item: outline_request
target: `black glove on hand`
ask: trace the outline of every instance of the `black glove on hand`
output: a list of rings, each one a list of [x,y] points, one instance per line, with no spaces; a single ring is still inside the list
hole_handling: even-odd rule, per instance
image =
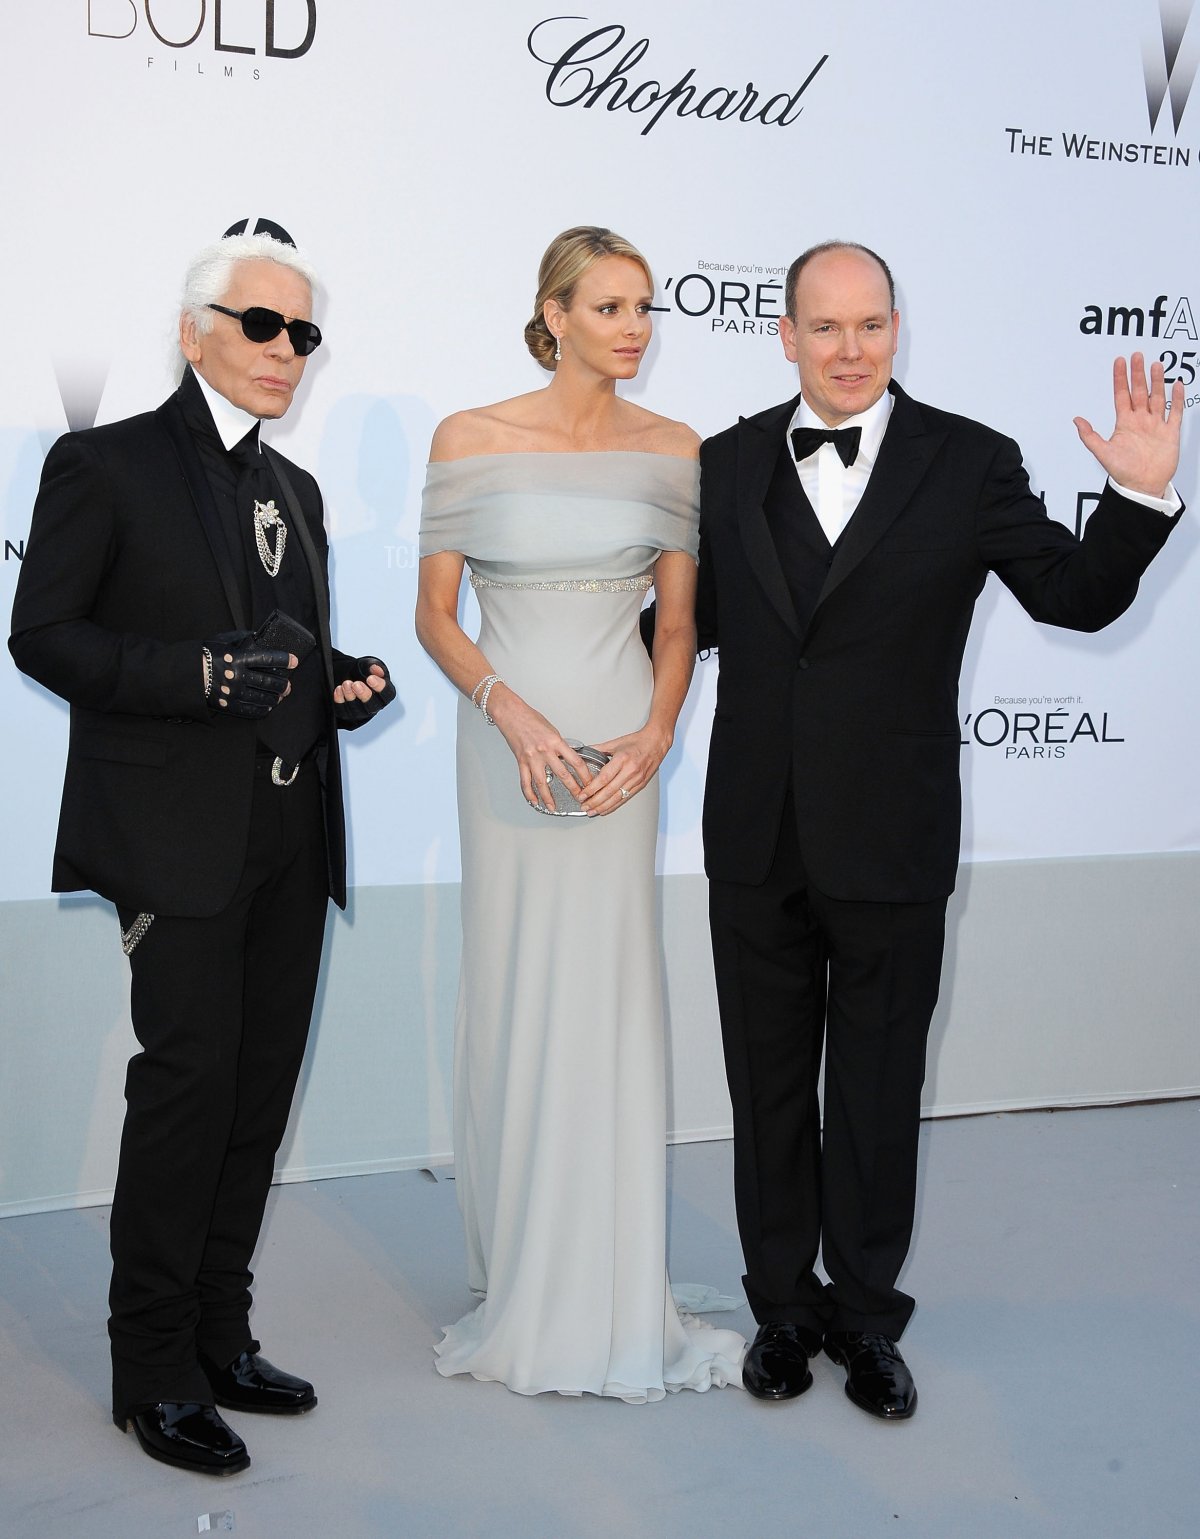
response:
[[[372,693],[368,700],[363,701],[353,698],[335,706],[335,717],[341,723],[348,726],[359,726],[396,698],[396,690],[386,665],[381,659],[371,656],[364,656],[356,659],[359,676],[364,682],[368,680],[372,666],[377,665],[383,670],[384,687],[381,691]]]
[[[263,719],[278,702],[288,688],[289,651],[259,646],[250,631],[234,631],[220,634],[204,644],[212,658],[212,684],[208,699],[209,708],[217,713],[251,719]]]

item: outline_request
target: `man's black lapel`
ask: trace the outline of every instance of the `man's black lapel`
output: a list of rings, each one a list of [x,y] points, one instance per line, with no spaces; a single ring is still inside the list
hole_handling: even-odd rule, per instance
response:
[[[179,461],[187,485],[218,570],[235,629],[246,630],[249,626],[232,560],[222,529],[219,515],[202,465],[175,395],[157,409],[155,416],[165,431]]]
[[[327,683],[331,692],[334,687],[332,650],[327,580],[325,571],[308,528],[305,513],[280,455],[269,446],[260,441],[260,445],[281,488],[291,516],[291,523],[309,568],[318,620],[318,631]]]
[[[863,495],[838,544],[818,601],[818,608],[867,555],[906,506],[945,439],[945,430],[929,431],[918,405],[894,382],[888,387],[895,399],[881,447]]]
[[[743,544],[750,566],[772,605],[790,629],[799,636],[799,623],[774,541],[771,535],[764,507],[766,495],[777,463],[782,437],[798,403],[796,399],[747,419],[740,419],[738,435],[738,518]]]

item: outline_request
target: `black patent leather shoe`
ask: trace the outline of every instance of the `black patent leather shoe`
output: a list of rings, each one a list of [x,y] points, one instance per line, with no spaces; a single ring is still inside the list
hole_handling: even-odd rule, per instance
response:
[[[220,1367],[201,1353],[199,1363],[209,1381],[217,1404],[223,1407],[256,1413],[279,1414],[302,1414],[318,1404],[313,1385],[307,1381],[278,1369],[264,1357],[254,1352],[243,1351],[228,1366]]]
[[[161,1462],[202,1474],[229,1475],[247,1469],[251,1462],[245,1444],[213,1407],[191,1402],[162,1402],[125,1418],[113,1417],[122,1432],[131,1425],[143,1450],[151,1457]]]
[[[757,1398],[778,1401],[795,1398],[804,1393],[814,1382],[808,1360],[821,1349],[821,1333],[792,1322],[768,1322],[760,1326],[743,1362],[742,1377],[744,1389]]]
[[[824,1350],[831,1359],[846,1368],[845,1392],[852,1402],[869,1413],[886,1420],[900,1420],[911,1416],[917,1405],[917,1393],[911,1374],[894,1341],[882,1333],[830,1332],[825,1335]]]

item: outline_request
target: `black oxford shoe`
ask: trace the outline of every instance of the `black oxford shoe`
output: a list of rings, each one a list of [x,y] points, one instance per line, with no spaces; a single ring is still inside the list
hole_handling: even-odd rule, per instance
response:
[[[228,1366],[220,1367],[201,1353],[199,1363],[209,1381],[217,1404],[223,1407],[257,1413],[280,1414],[302,1414],[318,1404],[312,1383],[278,1369],[263,1356],[244,1350]]]
[[[917,1392],[911,1375],[894,1341],[882,1333],[830,1332],[825,1335],[824,1350],[833,1361],[845,1367],[847,1373],[845,1391],[851,1401],[869,1413],[886,1420],[900,1420],[911,1416],[917,1405]]]
[[[152,1458],[177,1467],[212,1475],[230,1475],[248,1468],[251,1462],[245,1444],[213,1407],[191,1402],[161,1402],[126,1419],[115,1417],[116,1425],[125,1432],[131,1423],[142,1449]]]
[[[818,1332],[792,1322],[769,1322],[760,1326],[743,1362],[742,1378],[745,1389],[756,1398],[778,1401],[797,1398],[814,1383],[808,1359],[820,1350],[821,1338]]]

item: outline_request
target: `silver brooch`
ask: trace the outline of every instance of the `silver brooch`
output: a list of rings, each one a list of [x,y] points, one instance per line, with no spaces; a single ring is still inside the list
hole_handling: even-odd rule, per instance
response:
[[[272,499],[265,504],[255,500],[253,513],[256,545],[261,562],[268,575],[274,578],[278,574],[286,546],[287,528]],[[266,531],[272,527],[276,530],[275,547],[273,553],[269,545]]]

